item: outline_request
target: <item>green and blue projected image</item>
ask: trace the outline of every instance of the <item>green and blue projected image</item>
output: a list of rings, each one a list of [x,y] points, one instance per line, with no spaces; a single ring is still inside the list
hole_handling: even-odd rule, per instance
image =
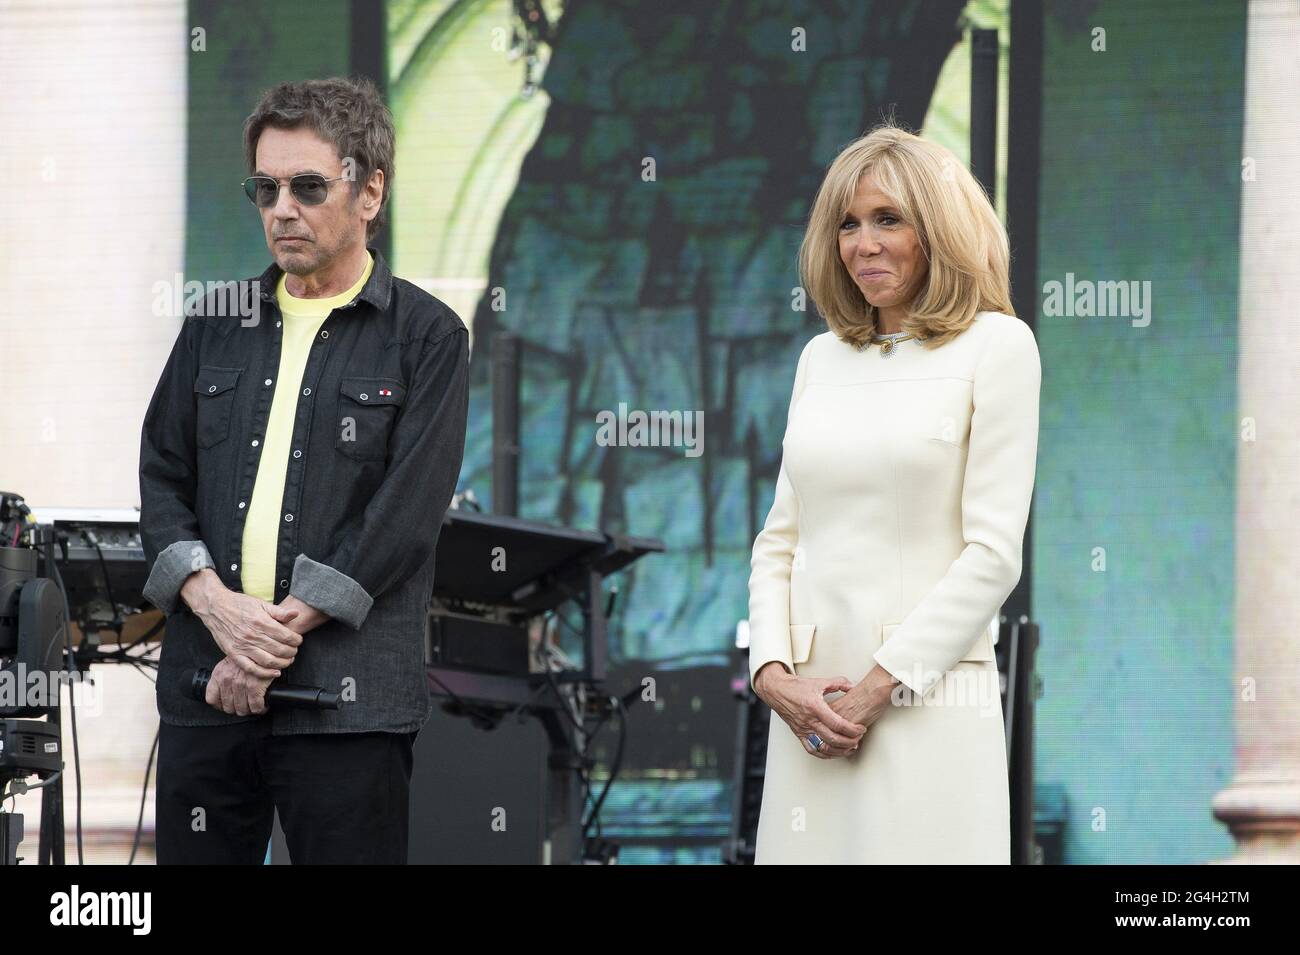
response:
[[[395,273],[447,302],[470,327],[473,343],[468,437],[460,483],[489,508],[492,500],[491,342],[505,332],[522,342],[519,516],[553,524],[656,538],[666,546],[621,575],[609,634],[610,690],[621,694],[653,677],[658,699],[633,709],[622,767],[601,815],[604,837],[623,842],[623,862],[720,862],[731,823],[737,734],[737,627],[746,618],[750,549],[772,503],[795,367],[805,343],[827,328],[801,291],[796,259],[815,192],[836,153],[888,116],[969,160],[970,27],[997,28],[1001,46],[996,209],[1007,216],[1009,161],[1037,167],[1036,229],[1011,222],[1012,259],[1036,262],[1034,287],[1013,289],[1020,314],[1035,329],[1043,370],[1038,468],[1026,566],[1041,639],[1034,765],[1040,824],[1059,834],[1060,863],[1202,862],[1227,854],[1233,842],[1208,805],[1232,777],[1233,544],[1239,183],[1246,22],[1243,4],[1205,4],[1190,18],[1173,1],[1044,3],[1038,49],[1041,95],[1037,138],[1007,143],[1013,2],[632,1],[388,0],[382,30],[359,36],[353,4],[332,0],[267,5],[192,1],[190,18],[229,40],[190,62],[186,267],[194,279],[259,274],[266,264],[259,223],[234,185],[244,175],[237,129],[263,89],[278,81],[378,69],[398,132],[390,225],[381,241]],[[1123,319],[1047,314],[1042,289],[1073,280],[1149,280],[1157,318],[1144,330]],[[661,410],[697,424],[694,445],[611,446],[597,437],[603,417]],[[1110,52],[1094,52],[1096,23],[1109,26]],[[602,779],[616,743],[599,744]]]

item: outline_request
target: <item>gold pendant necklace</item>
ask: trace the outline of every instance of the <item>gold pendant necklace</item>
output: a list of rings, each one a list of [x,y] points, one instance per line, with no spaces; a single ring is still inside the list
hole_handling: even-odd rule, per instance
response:
[[[915,338],[914,334],[910,334],[900,337],[892,337],[872,336],[872,343],[881,345],[881,349],[880,354],[882,359],[887,358],[891,356],[896,345],[904,341]]]

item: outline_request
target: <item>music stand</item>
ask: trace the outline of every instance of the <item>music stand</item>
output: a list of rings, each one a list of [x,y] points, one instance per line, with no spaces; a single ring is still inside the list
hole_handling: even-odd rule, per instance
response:
[[[544,829],[553,859],[578,860],[581,852],[581,807],[574,795],[574,773],[579,769],[570,714],[561,711],[566,704],[555,692],[546,693],[548,682],[584,684],[598,689],[607,675],[607,623],[603,598],[603,579],[649,553],[664,552],[664,544],[655,539],[573,529],[507,516],[452,510],[445,516],[436,551],[433,598],[453,604],[490,608],[498,617],[519,625],[521,639],[527,641],[527,621],[572,599],[582,608],[582,668],[558,673],[504,674],[429,664],[431,693],[472,705],[526,712],[538,718],[546,731],[549,747]],[[492,570],[493,554],[506,554],[505,568]]]

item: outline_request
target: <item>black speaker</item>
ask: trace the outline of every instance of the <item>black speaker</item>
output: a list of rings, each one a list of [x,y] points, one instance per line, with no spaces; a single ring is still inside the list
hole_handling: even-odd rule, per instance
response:
[[[413,864],[535,864],[544,861],[543,830],[547,742],[543,728],[536,719],[505,719],[493,730],[478,729],[468,718],[446,714],[437,703],[432,715],[416,739],[410,801],[409,862]]]

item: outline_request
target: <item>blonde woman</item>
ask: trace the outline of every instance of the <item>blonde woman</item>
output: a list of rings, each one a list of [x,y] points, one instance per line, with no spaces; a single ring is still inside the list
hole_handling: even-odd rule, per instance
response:
[[[815,200],[800,253],[802,281],[830,329],[807,342],[798,361],[773,506],[753,547],[750,582],[750,674],[754,690],[773,710],[756,853],[758,863],[1009,863],[1009,805],[1005,739],[993,643],[998,611],[1021,575],[1022,543],[1034,483],[1041,365],[1033,333],[1011,310],[1007,236],[980,185],[946,149],[888,124],[853,142],[833,161]]]

